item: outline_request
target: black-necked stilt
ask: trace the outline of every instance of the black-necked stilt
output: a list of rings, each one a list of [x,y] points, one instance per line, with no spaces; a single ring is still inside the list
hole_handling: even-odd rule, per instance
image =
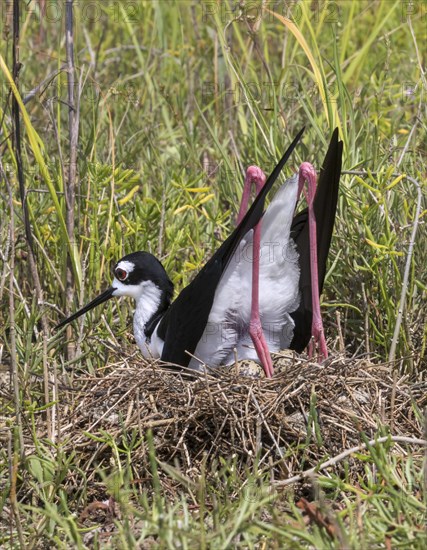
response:
[[[302,135],[301,130],[267,180],[260,168],[252,167],[247,170],[243,199],[236,228],[187,287],[183,290],[172,304],[173,285],[162,265],[154,256],[146,252],[135,252],[124,257],[115,265],[113,285],[83,308],[60,323],[57,329],[114,296],[129,296],[135,299],[134,332],[137,343],[145,357],[159,357],[164,361],[199,370],[203,364],[214,366],[233,363],[236,349],[238,358],[260,360],[267,377],[273,373],[270,352],[288,348],[302,351],[313,337],[318,342],[321,355],[326,356],[327,352],[320,313],[319,294],[322,288],[335,216],[341,167],[342,142],[338,141],[338,130],[334,131],[316,189],[316,172],[307,162],[278,191],[263,215],[265,198]],[[306,180],[309,186],[306,195],[308,207],[294,217],[295,206]],[[251,183],[255,183],[258,194],[246,214]]]

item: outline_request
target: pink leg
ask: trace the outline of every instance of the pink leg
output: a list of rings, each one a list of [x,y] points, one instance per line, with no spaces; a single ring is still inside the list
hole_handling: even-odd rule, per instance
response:
[[[253,244],[252,283],[252,293],[251,312],[249,332],[259,359],[267,377],[270,378],[273,374],[273,367],[271,357],[263,331],[259,313],[259,265],[261,238],[261,228],[262,220],[254,227]],[[255,166],[250,166],[246,172],[243,194],[237,222],[240,223],[247,210],[249,200],[251,183],[255,183],[256,194],[258,194],[265,184],[266,178],[261,169]]]
[[[317,179],[317,175],[313,166],[307,162],[303,162],[300,167],[299,178],[299,186],[298,193],[300,194],[304,185],[304,181],[307,181],[307,191],[304,191],[308,206],[309,224],[310,258],[312,301],[312,334],[313,340],[310,341],[309,348],[309,357],[314,356],[315,343],[317,343],[319,348],[318,360],[325,359],[328,357],[328,353],[324,334],[323,325],[320,309],[320,303],[318,273],[317,248],[317,232],[313,204],[316,189]]]
[[[264,185],[266,180],[266,176],[260,168],[256,166],[250,166],[246,171],[243,193],[238,215],[237,220],[237,225],[241,222],[248,209],[249,200],[251,192],[251,186],[254,181],[256,188],[256,194]]]

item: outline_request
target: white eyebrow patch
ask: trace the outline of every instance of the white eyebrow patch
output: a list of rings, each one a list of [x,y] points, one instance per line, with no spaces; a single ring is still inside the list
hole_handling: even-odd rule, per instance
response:
[[[126,260],[122,260],[117,264],[116,269],[121,269],[125,271],[129,274],[130,273],[134,270],[135,266],[136,265],[132,262]]]

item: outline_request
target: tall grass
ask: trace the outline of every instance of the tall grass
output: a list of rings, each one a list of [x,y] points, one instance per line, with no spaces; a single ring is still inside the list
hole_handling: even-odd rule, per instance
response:
[[[43,360],[66,376],[70,384],[80,370],[94,372],[104,366],[111,347],[130,345],[129,304],[112,302],[76,325],[75,334],[79,354],[72,364],[65,362],[62,335],[49,333],[45,348],[39,331],[42,312],[53,326],[64,314],[67,254],[73,259],[76,309],[109,283],[111,264],[125,253],[145,249],[160,256],[178,291],[189,282],[233,226],[242,187],[243,168],[256,162],[268,173],[297,131],[306,125],[304,140],[292,162],[309,161],[319,167],[332,129],[338,125],[344,142],[344,170],[366,171],[366,175],[343,175],[335,233],[323,298],[328,339],[336,344],[338,312],[347,354],[368,354],[382,362],[388,357],[397,317],[404,269],[416,208],[417,191],[409,180],[395,174],[408,174],[421,183],[423,202],[396,354],[399,370],[419,379],[426,371],[427,310],[425,249],[426,79],[420,54],[425,36],[425,6],[423,2],[357,1],[268,4],[259,19],[261,3],[238,3],[227,1],[202,3],[155,1],[77,3],[75,7],[75,52],[77,73],[82,82],[74,240],[65,231],[64,175],[67,168],[68,131],[63,4],[59,2],[22,2],[20,53],[23,66],[17,91],[11,77],[11,14],[2,7],[0,129],[0,152],[3,169],[0,191],[0,268],[0,350],[7,365],[11,352],[7,281],[13,276],[20,406],[35,423],[30,428],[33,450],[18,478],[20,483],[31,488],[31,502],[22,503],[24,537],[46,536],[52,545],[86,545],[71,509],[86,500],[86,484],[71,501],[61,488],[64,472],[73,467],[73,457],[62,456],[60,442],[39,441],[35,419],[57,399],[53,377],[48,399],[32,382],[43,373]],[[324,531],[315,527],[307,532],[292,502],[277,512],[270,494],[250,503],[242,497],[242,484],[249,485],[257,473],[244,482],[231,474],[233,465],[226,463],[218,476],[232,476],[228,485],[210,480],[203,488],[210,497],[199,499],[202,488],[190,486],[198,506],[211,505],[213,528],[194,517],[186,500],[170,503],[133,494],[141,507],[131,511],[142,536],[154,536],[166,547],[179,538],[182,545],[249,546],[275,537],[279,546],[297,544],[324,547],[333,545]],[[344,521],[349,527],[348,545],[356,547],[362,532],[366,547],[380,541],[378,517],[388,522],[384,501],[399,505],[389,484],[376,481],[361,490],[346,485],[344,480],[324,478],[319,483],[342,500],[337,530]],[[27,203],[36,246],[37,266],[43,286],[45,303],[37,303],[26,259],[27,252],[18,190],[10,105],[11,92],[18,99],[24,124],[23,157]],[[402,544],[418,544],[422,511],[410,497],[394,516],[404,518],[391,535]],[[5,176],[13,188],[15,249],[14,274],[10,273],[10,216]],[[119,507],[130,508],[129,464],[120,480],[108,479],[124,488],[118,496]],[[389,469],[415,479],[420,473],[411,461],[397,466],[389,456],[381,457]],[[117,544],[131,547],[139,544],[126,526],[120,525]],[[6,398],[0,407],[12,426],[13,406]],[[258,515],[267,502],[272,522]],[[377,465],[377,457],[371,452],[368,463]],[[7,469],[1,469],[2,480],[8,480]],[[29,93],[45,80],[31,99]]]
[[[336,234],[331,255],[334,269],[329,272],[324,298],[333,337],[336,310],[344,315],[345,339],[352,350],[368,348],[380,357],[387,356],[397,313],[399,290],[415,208],[416,191],[406,179],[397,180],[392,174],[405,171],[422,182],[425,130],[421,124],[412,137],[401,166],[395,168],[412,127],[423,114],[424,98],[419,64],[404,61],[416,48],[401,3],[377,2],[370,7],[350,2],[313,6],[306,2],[294,7],[294,21],[278,10],[265,12],[262,22],[249,17],[259,11],[226,4],[205,3],[196,9],[188,3],[146,2],[123,5],[100,2],[93,13],[76,6],[76,60],[85,83],[82,90],[75,245],[69,241],[65,229],[65,203],[62,195],[67,146],[66,97],[66,78],[62,72],[22,108],[26,131],[24,162],[29,205],[48,302],[63,306],[66,251],[72,256],[76,280],[76,307],[96,292],[109,277],[110,263],[125,253],[139,248],[159,252],[178,289],[187,283],[230,229],[240,193],[243,167],[258,162],[267,172],[298,128],[307,125],[305,139],[296,156],[319,165],[332,127],[340,126],[345,144],[345,169],[369,169],[374,175],[343,177]],[[20,79],[23,97],[58,66],[62,51],[60,18],[53,25],[34,8],[26,10],[20,52],[26,67]],[[398,357],[416,356],[412,367],[421,363],[425,346],[425,326],[420,316],[425,296],[422,223],[412,266],[404,324],[398,343]],[[13,179],[14,159],[9,138],[3,145],[3,161]],[[6,101],[11,74],[3,60],[3,97]],[[10,132],[6,108],[2,125],[5,138]],[[357,28],[369,29],[369,41],[363,41]],[[413,26],[421,25],[421,13],[413,18]],[[374,43],[378,55],[368,55]],[[368,318],[369,337],[363,336]],[[54,323],[58,314],[48,310]],[[42,65],[44,73],[33,70]]]

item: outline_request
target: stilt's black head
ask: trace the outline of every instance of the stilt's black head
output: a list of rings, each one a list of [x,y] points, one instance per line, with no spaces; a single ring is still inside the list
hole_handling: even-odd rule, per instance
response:
[[[171,299],[173,291],[173,285],[160,261],[150,253],[138,251],[125,256],[117,262],[114,268],[114,273],[115,277],[112,286],[115,289],[114,296],[129,296],[138,299],[141,292],[141,283],[147,281],[151,281],[165,293]]]
[[[125,256],[117,262],[114,268],[114,279],[111,286],[105,291],[91,302],[75,313],[58,324],[57,329],[74,320],[93,308],[113,297],[128,296],[138,300],[143,294],[147,284],[151,282],[158,287],[161,292],[161,302],[160,306],[163,311],[169,306],[173,293],[173,285],[161,263],[151,253],[139,251]]]

